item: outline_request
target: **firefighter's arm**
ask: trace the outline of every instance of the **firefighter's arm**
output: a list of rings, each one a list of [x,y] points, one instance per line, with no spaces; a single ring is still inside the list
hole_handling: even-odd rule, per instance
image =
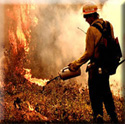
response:
[[[75,71],[82,65],[88,61],[92,56],[94,52],[94,38],[95,40],[93,33],[94,33],[92,29],[90,27],[87,32],[86,39],[86,47],[85,51],[81,57],[77,60],[76,60],[69,64],[69,66],[70,70]]]

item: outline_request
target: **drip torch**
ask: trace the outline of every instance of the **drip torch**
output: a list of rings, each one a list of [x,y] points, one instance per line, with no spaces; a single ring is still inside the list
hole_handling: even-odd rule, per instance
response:
[[[78,70],[74,71],[70,71],[69,66],[68,66],[66,67],[65,67],[59,71],[58,75],[59,73],[59,75],[50,80],[46,83],[46,85],[50,83],[51,81],[56,80],[60,78],[60,79],[65,80],[76,77],[76,76],[80,76],[81,74],[81,69],[79,68]],[[43,88],[44,91],[45,87],[45,85]]]

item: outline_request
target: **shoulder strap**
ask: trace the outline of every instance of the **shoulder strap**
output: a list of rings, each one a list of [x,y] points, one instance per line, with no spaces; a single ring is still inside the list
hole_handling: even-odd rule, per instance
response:
[[[103,29],[96,23],[95,22],[92,26],[96,27],[101,33],[103,33]],[[100,24],[102,25],[101,22]]]
[[[102,34],[103,36],[104,32],[104,28],[106,31],[107,29],[108,35],[111,35],[111,30],[110,23],[107,21],[103,21],[103,23],[98,22],[93,24],[94,25],[90,25],[98,29]],[[98,24],[98,23],[102,25],[103,28],[101,28]]]
[[[95,23],[92,25],[90,25],[98,29],[102,34],[102,35],[99,41],[95,47],[96,48],[99,44],[103,36],[104,23],[105,23],[103,20],[103,24],[102,24],[99,22]],[[98,24],[98,23],[101,24],[103,28],[101,28]]]
[[[101,41],[102,37],[107,37],[108,39],[109,37],[111,38],[111,27],[110,27],[110,23],[108,21],[103,21],[103,23],[100,22],[94,23],[93,25],[90,25],[96,28],[101,32],[102,35],[98,43],[97,43],[97,45],[95,46],[95,48],[99,45],[100,42]],[[102,29],[101,26],[99,24],[101,24],[102,25]],[[100,23],[98,24],[98,23]]]

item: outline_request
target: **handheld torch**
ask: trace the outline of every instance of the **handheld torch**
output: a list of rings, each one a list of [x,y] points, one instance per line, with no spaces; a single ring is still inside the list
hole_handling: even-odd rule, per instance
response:
[[[59,71],[58,75],[59,73],[59,75],[50,80],[46,83],[46,85],[50,83],[51,81],[61,78],[59,79],[65,80],[76,77],[76,76],[80,76],[81,74],[81,69],[79,68],[78,70],[74,71],[70,71],[69,66],[65,67]],[[45,87],[45,85],[43,88],[44,91]]]

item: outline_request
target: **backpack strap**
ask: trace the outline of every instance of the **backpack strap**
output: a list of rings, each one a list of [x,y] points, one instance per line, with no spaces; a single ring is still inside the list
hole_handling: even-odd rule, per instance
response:
[[[98,29],[102,34],[103,35],[104,35],[104,31],[105,27],[108,32],[108,35],[111,35],[111,30],[110,23],[107,21],[103,21],[103,23],[98,22],[93,24],[94,25],[90,25]],[[101,28],[98,24],[98,23],[102,25],[103,28]]]
[[[96,23],[95,22],[92,26],[96,28],[103,34],[103,29]],[[101,22],[100,24],[102,25]]]
[[[103,23],[99,22],[93,24],[93,25],[90,25],[96,28],[101,32],[102,35],[98,43],[97,43],[97,45],[95,46],[95,48],[99,45],[100,42],[101,41],[102,37],[106,37],[108,38],[107,36],[111,36],[111,27],[110,27],[110,23],[108,21],[103,21]],[[106,29],[107,30],[107,34],[104,33]],[[101,24],[102,25],[102,29],[101,26],[99,24]],[[98,24],[98,23],[100,23]]]
[[[90,25],[96,28],[100,31],[102,35],[99,41],[96,45],[95,48],[98,46],[103,36],[104,23],[105,23],[103,20],[103,24],[99,22],[95,23],[92,25]],[[100,23],[101,24],[103,28],[100,27],[98,23]]]

